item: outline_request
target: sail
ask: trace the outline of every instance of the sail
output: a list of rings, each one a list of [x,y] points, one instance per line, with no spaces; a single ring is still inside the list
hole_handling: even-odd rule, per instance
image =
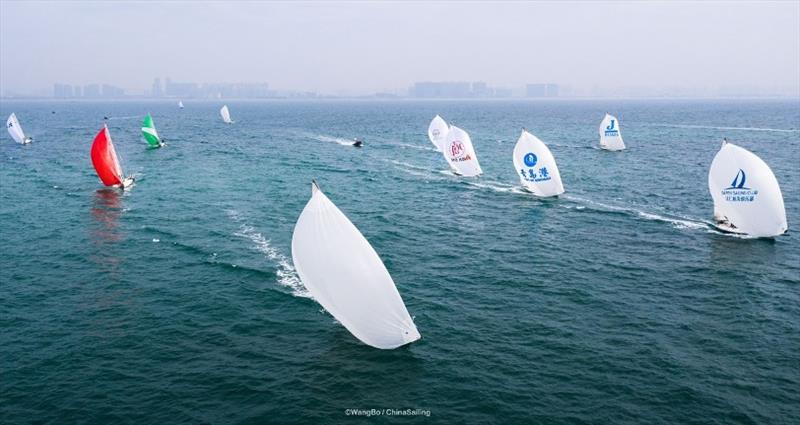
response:
[[[227,105],[225,105],[221,108],[220,113],[222,118],[225,123],[229,124],[233,123]]]
[[[122,169],[112,142],[108,128],[105,125],[96,136],[91,147],[91,159],[98,176],[105,186],[112,186],[122,184],[123,176]]]
[[[7,129],[12,138],[19,144],[25,144],[30,142],[30,139],[26,137],[18,120],[15,113],[11,113],[7,120]]]
[[[546,197],[559,195],[565,192],[558,168],[550,149],[539,139],[524,129],[513,151],[513,161],[516,172],[519,174],[522,185],[537,196]]]
[[[444,143],[447,134],[449,130],[448,124],[438,115],[436,115],[431,122],[428,129],[428,135],[430,140],[438,151],[442,152],[442,146]]]
[[[477,159],[475,151],[468,133],[456,126],[451,126],[448,132],[443,145],[443,153],[445,158],[455,173],[461,175],[469,177],[482,174],[482,170]]]
[[[147,114],[143,121],[141,130],[144,138],[150,147],[161,147],[161,140],[157,132],[152,118],[150,114]]]
[[[619,123],[616,117],[609,114],[606,114],[599,127],[600,143],[600,147],[603,149],[616,151],[626,149],[620,132]]]
[[[292,255],[294,264],[300,278],[313,297],[349,331],[363,343],[381,349],[392,349],[416,341],[420,335],[390,275],[375,250],[352,223],[314,183],[312,187],[312,195],[297,221],[292,238]]]
[[[181,101],[178,102],[178,107],[182,109],[183,108],[184,108],[183,102]]]
[[[777,179],[768,165],[760,158],[748,150],[730,143],[724,143],[714,158],[709,171],[708,182],[714,205],[715,218],[720,221],[726,221],[730,226],[726,230],[742,233],[757,237],[771,237],[784,233],[788,228],[783,198]]]

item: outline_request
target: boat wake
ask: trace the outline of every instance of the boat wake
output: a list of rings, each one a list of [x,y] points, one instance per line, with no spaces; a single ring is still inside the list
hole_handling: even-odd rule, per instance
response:
[[[633,208],[615,206],[571,195],[561,195],[565,199],[581,205],[576,208],[581,209],[588,207],[596,210],[610,212],[615,212],[632,215],[642,219],[668,223],[679,229],[705,229],[710,230],[711,224],[712,223],[687,217],[667,215],[662,215],[643,211]]]
[[[239,224],[239,229],[233,235],[250,240],[253,244],[253,249],[259,251],[269,260],[275,263],[276,273],[278,279],[278,283],[291,290],[293,295],[306,298],[312,298],[310,294],[301,281],[291,261],[282,253],[278,249],[271,245],[270,240],[265,237],[253,227],[246,223],[238,212],[234,210],[227,211],[230,218]]]
[[[393,143],[393,144],[402,148],[407,148],[425,151],[434,152],[438,152],[435,148],[427,146],[421,145],[423,146],[404,143]]]
[[[800,133],[800,129],[780,129],[772,128],[750,127],[740,127],[718,126],[697,125],[681,124],[665,124],[653,123],[648,125],[660,127],[685,128],[723,130],[746,131],[760,131],[771,132],[794,133]]]
[[[350,139],[346,139],[337,137],[333,137],[324,135],[312,135],[311,138],[318,141],[325,142],[331,142],[336,143],[343,146],[352,146],[354,141]]]

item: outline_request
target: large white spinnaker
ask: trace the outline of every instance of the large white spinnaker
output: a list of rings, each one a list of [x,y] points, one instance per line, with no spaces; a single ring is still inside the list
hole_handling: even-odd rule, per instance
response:
[[[599,128],[600,142],[600,147],[603,149],[615,151],[626,149],[622,137],[620,131],[618,119],[614,116],[607,113],[601,123]]]
[[[302,282],[316,300],[353,335],[365,344],[382,349],[392,349],[418,340],[420,335],[390,275],[375,250],[352,223],[313,182],[311,198],[297,220],[292,239],[292,254],[294,265]]]
[[[428,135],[430,140],[438,151],[442,152],[442,147],[445,141],[446,136],[449,130],[449,126],[444,119],[443,119],[438,115],[436,115],[431,122],[428,129]]]
[[[15,113],[11,113],[7,120],[7,129],[12,138],[19,144],[26,144],[31,142],[33,138],[26,137],[18,120]]]
[[[480,166],[472,143],[470,137],[467,132],[458,127],[453,124],[448,132],[442,147],[442,153],[455,174],[470,177],[482,174],[482,170]]]
[[[184,107],[183,102],[181,101],[178,102],[178,107],[181,109],[185,108]]]
[[[768,165],[760,158],[748,150],[731,143],[723,142],[723,145],[712,161],[708,178],[709,189],[713,199],[715,220],[718,228],[726,231],[745,234],[756,237],[773,237],[784,233],[788,228],[783,198],[777,179]]]
[[[564,189],[558,168],[550,149],[539,139],[524,129],[513,151],[513,162],[523,187],[537,196],[544,197],[556,196],[564,193]]]
[[[232,124],[233,122],[231,119],[230,113],[228,108],[225,104],[220,110],[220,114],[223,120],[226,124]]]

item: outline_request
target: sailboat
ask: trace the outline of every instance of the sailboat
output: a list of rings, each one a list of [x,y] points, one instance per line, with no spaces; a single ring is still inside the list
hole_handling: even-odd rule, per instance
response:
[[[149,112],[144,119],[142,125],[142,134],[145,140],[148,144],[148,148],[158,148],[164,146],[164,142],[159,136],[154,125],[153,120]]]
[[[602,149],[614,151],[624,150],[625,146],[620,132],[618,119],[614,116],[607,113],[606,114],[599,127],[600,142],[600,146]]]
[[[521,183],[525,189],[540,197],[556,196],[565,193],[559,171],[552,153],[544,143],[534,135],[523,129],[513,152],[513,161],[515,169],[519,175]]]
[[[312,195],[297,221],[292,238],[292,255],[294,264],[300,278],[315,300],[354,336],[367,345],[381,349],[393,349],[420,339],[420,335],[387,269],[371,245],[353,224],[320,189],[317,184],[312,182]]]
[[[119,187],[124,189],[132,185],[134,181],[134,177],[125,177],[118,157],[113,145],[109,131],[106,125],[105,125],[96,136],[91,147],[91,159],[98,176],[103,184],[107,186]]]
[[[483,173],[479,163],[472,143],[468,133],[455,125],[451,125],[443,143],[442,152],[446,160],[455,174],[468,177],[477,176]]]
[[[438,115],[436,115],[431,122],[428,129],[428,135],[430,140],[438,151],[442,152],[442,146],[444,143],[447,134],[449,130],[449,126],[444,119],[443,119]]]
[[[725,232],[743,234],[755,237],[773,237],[785,233],[788,228],[783,197],[777,179],[768,165],[760,158],[748,150],[724,140],[721,148],[712,161],[708,178],[709,189],[714,203],[714,217],[716,227]]]
[[[225,104],[220,110],[220,114],[223,120],[226,124],[232,124],[233,122],[231,119],[230,113],[228,108]]]
[[[26,144],[31,143],[33,139],[30,137],[26,137],[18,120],[15,113],[11,113],[7,120],[7,129],[12,138],[19,144]]]
[[[185,108],[184,107],[184,105],[182,101],[179,101],[178,103],[178,107],[181,109]]]

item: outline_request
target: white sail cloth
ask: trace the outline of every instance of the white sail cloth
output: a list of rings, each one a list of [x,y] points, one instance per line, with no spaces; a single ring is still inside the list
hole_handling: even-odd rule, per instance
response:
[[[220,110],[220,114],[222,118],[224,123],[230,124],[234,122],[231,119],[230,113],[228,108],[225,104]]]
[[[543,197],[556,196],[564,193],[564,189],[558,168],[550,149],[539,139],[524,129],[513,151],[513,162],[523,187],[537,196]]]
[[[468,133],[456,126],[451,126],[448,132],[442,147],[442,152],[446,160],[456,174],[469,177],[482,174],[482,170],[479,163],[470,137]]]
[[[7,129],[12,138],[19,144],[23,144],[30,143],[31,139],[26,137],[18,120],[15,113],[11,113],[7,120]]]
[[[438,151],[442,152],[442,147],[445,143],[445,139],[449,130],[449,126],[444,119],[443,119],[438,115],[436,115],[431,122],[428,129],[428,135],[430,140]]]
[[[725,230],[757,237],[772,237],[784,233],[788,228],[783,197],[777,179],[768,165],[759,157],[746,149],[730,143],[723,142],[723,145],[712,161],[708,178],[709,189],[714,203],[714,213],[719,227]]]
[[[381,349],[392,349],[415,341],[421,337],[392,279],[380,258],[369,243],[352,223],[314,183],[312,187],[312,196],[297,221],[292,238],[292,256],[298,275],[313,297],[349,331],[363,343]]]
[[[625,149],[625,145],[622,138],[619,126],[619,123],[616,117],[609,114],[606,114],[599,127],[600,143],[600,147],[603,149],[615,151]]]

